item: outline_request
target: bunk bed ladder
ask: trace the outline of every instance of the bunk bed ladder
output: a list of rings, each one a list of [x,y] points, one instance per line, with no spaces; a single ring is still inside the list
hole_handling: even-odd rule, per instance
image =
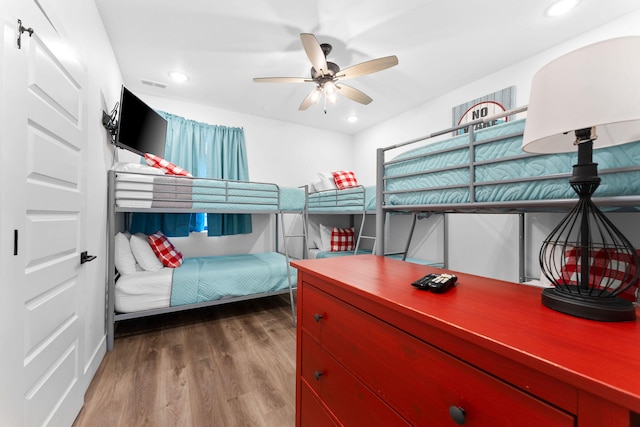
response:
[[[281,211],[278,216],[280,219],[280,225],[276,218],[276,228],[281,228],[282,236],[282,244],[287,265],[287,276],[289,287],[289,293],[292,315],[293,326],[295,327],[297,318],[296,311],[296,297],[294,294],[294,287],[298,285],[293,283],[289,266],[290,264],[291,257],[289,253],[289,241],[292,239],[302,239],[302,259],[308,258],[308,212],[306,199],[307,200],[308,190],[305,186],[305,206],[303,211],[295,212]],[[295,232],[291,233],[287,232],[284,219],[286,214],[300,215],[301,232]],[[278,241],[277,243],[278,233],[276,229],[276,248],[278,248]]]
[[[410,229],[404,248],[405,249],[401,251],[391,252],[384,252],[384,256],[398,255],[402,255],[401,260],[406,261],[407,256],[413,236],[415,229],[416,222],[421,212],[416,211],[411,213],[412,217]],[[389,224],[388,217],[390,213],[386,213],[387,219],[386,223]]]
[[[366,220],[366,213],[364,210],[362,213],[362,217],[359,230],[354,249],[354,255],[357,255],[360,248],[360,246],[362,239],[366,239],[373,240],[374,242],[373,251],[375,251],[375,239],[376,239],[375,235],[373,236],[363,234],[364,232],[364,228]]]

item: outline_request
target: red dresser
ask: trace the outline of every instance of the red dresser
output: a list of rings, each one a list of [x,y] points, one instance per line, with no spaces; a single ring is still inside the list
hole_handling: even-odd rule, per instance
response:
[[[585,427],[640,426],[640,322],[602,323],[572,317],[548,309],[540,303],[541,289],[459,273],[457,285],[445,294],[434,294],[414,289],[409,283],[426,274],[444,270],[371,255],[360,255],[317,260],[306,260],[291,262],[298,270],[298,299],[296,424],[303,427],[324,426],[498,426],[537,427],[570,426]]]

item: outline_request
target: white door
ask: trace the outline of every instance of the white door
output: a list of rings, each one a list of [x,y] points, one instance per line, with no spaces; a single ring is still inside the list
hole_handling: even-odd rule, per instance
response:
[[[0,385],[0,425],[31,426],[70,426],[83,405],[82,373],[84,322],[81,300],[84,277],[79,255],[85,246],[84,226],[86,207],[84,169],[86,164],[85,145],[87,141],[84,86],[85,74],[45,15],[33,0],[22,0],[3,15],[2,64],[1,155],[0,196],[2,217],[0,273],[0,304],[3,344]],[[25,30],[21,37],[21,48],[17,47],[18,18],[24,27],[33,29],[32,36]]]

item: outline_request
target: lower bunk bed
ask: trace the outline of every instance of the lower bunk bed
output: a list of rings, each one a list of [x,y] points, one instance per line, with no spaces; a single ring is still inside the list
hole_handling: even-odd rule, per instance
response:
[[[310,192],[307,197],[309,232],[308,258],[328,258],[364,254],[372,254],[375,250],[375,236],[371,230],[367,235],[365,227],[367,216],[374,217],[376,206],[376,193],[375,186],[354,185],[343,189],[333,189]],[[410,238],[406,243],[403,250],[394,252],[386,252],[385,256],[421,264],[441,267],[445,267],[446,261],[430,261],[408,257],[410,242]],[[370,240],[374,243],[367,248],[363,248],[363,240]],[[339,218],[349,217],[351,224],[347,226]],[[413,216],[410,228],[412,231],[418,216]],[[355,223],[357,218],[361,218],[358,228]]]
[[[307,200],[308,217],[309,225],[308,258],[316,258],[318,253],[330,252],[335,256],[350,255],[356,253],[366,253],[361,247],[362,239],[373,239],[373,236],[369,236],[364,233],[367,215],[375,213],[375,188],[358,185],[354,185],[341,189],[337,188],[312,192],[308,193]],[[344,221],[336,220],[336,215],[343,218],[348,216],[350,224],[345,226]],[[360,224],[356,228],[355,221],[359,216]]]
[[[115,284],[114,302],[116,313],[114,317],[115,321],[147,315],[151,311],[163,313],[199,306],[215,305],[219,303],[286,293],[290,291],[289,280],[296,281],[296,271],[287,265],[285,256],[276,252],[185,258],[180,267],[174,268],[164,267],[155,271],[137,271],[131,274],[121,274]]]
[[[107,303],[107,351],[114,348],[115,324],[119,321],[264,297],[288,294],[291,305],[293,326],[295,323],[295,287],[297,283],[296,270],[289,265],[284,228],[279,226],[278,219],[287,213],[300,214],[306,212],[305,188],[281,188],[275,184],[231,181],[162,175],[138,165],[128,165],[126,170],[109,170],[108,221],[109,248]],[[149,236],[138,233],[133,235],[118,230],[125,229],[125,216],[132,212],[193,213],[243,213],[276,215],[276,235],[281,229],[286,252],[267,252],[185,258],[160,231]],[[274,242],[278,248],[278,235]]]
[[[526,111],[526,106],[517,109],[433,133],[424,137],[378,149],[377,156],[376,255],[384,254],[387,229],[384,225],[389,215],[395,212],[456,214],[463,213],[481,213],[518,214],[520,218],[520,282],[526,277],[524,253],[525,243],[523,223],[526,213],[551,212],[566,213],[577,203],[577,197],[569,182],[577,153],[534,154],[523,152],[522,147],[525,119],[509,120],[517,114]],[[632,143],[593,150],[593,161],[597,163],[601,182],[592,199],[604,212],[638,212],[640,208],[640,141]]]

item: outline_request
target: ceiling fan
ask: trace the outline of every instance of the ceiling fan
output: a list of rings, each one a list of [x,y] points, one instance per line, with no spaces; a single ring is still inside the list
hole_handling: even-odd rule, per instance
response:
[[[317,85],[300,104],[299,110],[305,110],[318,102],[324,94],[324,110],[326,114],[326,101],[334,102],[338,93],[352,100],[365,105],[369,104],[373,99],[358,89],[337,82],[373,73],[398,65],[398,60],[396,56],[388,56],[368,61],[351,66],[343,70],[336,64],[326,59],[332,49],[331,45],[326,43],[320,44],[313,34],[303,33],[300,36],[303,47],[312,65],[310,78],[296,77],[275,77],[253,78],[254,82],[296,83],[307,82],[312,82]]]

